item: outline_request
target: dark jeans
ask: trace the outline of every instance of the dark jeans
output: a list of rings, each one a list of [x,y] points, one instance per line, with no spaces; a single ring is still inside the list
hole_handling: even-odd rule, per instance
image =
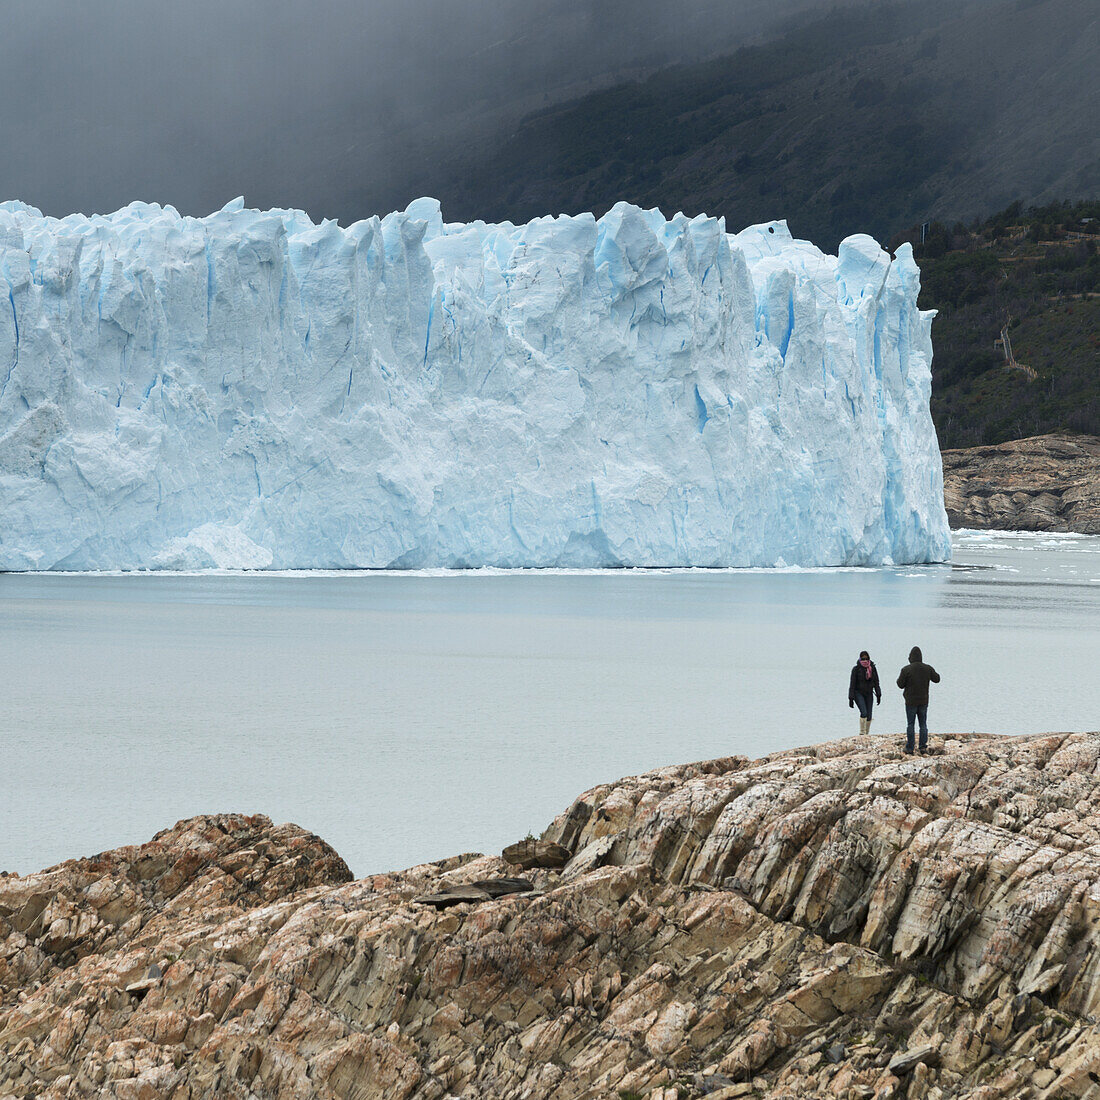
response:
[[[907,728],[906,733],[906,749],[911,752],[914,747],[914,720],[919,721],[920,736],[919,745],[921,752],[927,748],[928,729],[927,724],[927,704],[913,706],[906,703]]]
[[[873,694],[864,694],[857,691],[853,697],[861,718],[870,720],[872,716],[872,711],[874,698]]]

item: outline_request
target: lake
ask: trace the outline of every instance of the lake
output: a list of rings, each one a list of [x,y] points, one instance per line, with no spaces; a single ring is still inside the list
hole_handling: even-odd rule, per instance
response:
[[[933,735],[950,731],[1029,732],[1100,729],[1100,537],[957,532],[952,565],[820,571],[669,571],[166,575],[0,574],[0,651],[5,677],[0,713],[0,868],[25,873],[67,858],[147,839],[177,819],[201,812],[260,812],[297,823],[329,840],[359,876],[465,851],[492,851],[543,827],[587,786],[663,765],[737,753],[752,755],[858,733],[858,713],[847,706],[848,675],[860,649],[868,648],[880,669],[885,695],[872,732],[900,736],[905,712],[894,679],[915,643],[944,678],[934,689],[928,718]]]

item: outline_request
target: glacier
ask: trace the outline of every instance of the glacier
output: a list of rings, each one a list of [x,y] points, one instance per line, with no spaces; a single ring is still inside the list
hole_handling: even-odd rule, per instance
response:
[[[248,210],[241,198],[205,218],[183,217],[171,207],[136,202],[110,215],[49,217],[18,201],[0,203],[0,570],[64,570],[876,565],[943,561],[951,556],[939,451],[929,412],[932,312],[918,310],[919,271],[907,244],[892,258],[867,235],[848,237],[833,257],[792,236],[782,220],[727,234],[722,219],[665,215],[620,203],[606,214],[538,218],[526,225],[444,222],[438,202],[425,198],[396,213],[343,227],[294,210]]]

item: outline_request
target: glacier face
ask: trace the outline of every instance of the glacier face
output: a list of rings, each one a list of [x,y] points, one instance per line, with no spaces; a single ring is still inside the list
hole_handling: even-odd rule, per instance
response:
[[[932,314],[916,309],[919,274],[907,245],[892,260],[869,236],[850,237],[829,257],[775,222],[728,235],[721,220],[665,216],[621,203],[598,221],[591,215],[538,219],[526,225],[444,224],[437,202],[422,198],[400,213],[351,225],[314,224],[301,211],[248,211],[240,199],[204,219],[182,218],[172,208],[136,203],[109,216],[48,218],[19,202],[0,203],[0,569],[842,565],[946,560],[950,554],[939,453],[929,411]]]

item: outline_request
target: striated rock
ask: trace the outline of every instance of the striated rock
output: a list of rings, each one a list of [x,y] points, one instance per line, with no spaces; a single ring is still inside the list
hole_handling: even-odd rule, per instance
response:
[[[996,445],[942,452],[945,503],[951,527],[961,528],[1100,533],[1100,437],[1051,434]]]
[[[939,1063],[939,1050],[937,1045],[931,1044],[927,1044],[913,1049],[908,1049],[895,1055],[888,1064],[888,1068],[891,1073],[901,1076],[913,1070],[920,1064],[931,1066]]]
[[[354,882],[329,846],[294,826],[232,815],[183,821],[146,844],[0,881],[0,1097],[198,1100],[204,1098],[552,1098],[827,1097],[917,1100],[1100,1097],[1100,733],[1022,738],[963,736],[936,743],[945,755],[906,758],[894,742],[866,736],[748,761],[737,757],[663,769],[592,789],[556,819],[541,838],[575,853],[566,867],[531,871],[528,892],[491,896],[486,886],[509,875],[503,858],[470,854]],[[439,909],[416,900],[472,889],[488,896]]]
[[[523,870],[529,870],[536,867],[549,868],[560,868],[569,860],[572,854],[569,848],[560,844],[534,838],[528,838],[506,847],[501,854],[505,862],[519,867]]]
[[[530,892],[535,888],[528,880],[510,877],[502,877],[452,886],[440,892],[418,896],[413,899],[415,903],[432,905],[438,909],[448,908],[453,905],[465,902],[479,902],[510,894]]]
[[[126,986],[124,991],[134,996],[141,997],[157,984],[163,975],[159,967],[154,963],[149,969],[145,977]]]

